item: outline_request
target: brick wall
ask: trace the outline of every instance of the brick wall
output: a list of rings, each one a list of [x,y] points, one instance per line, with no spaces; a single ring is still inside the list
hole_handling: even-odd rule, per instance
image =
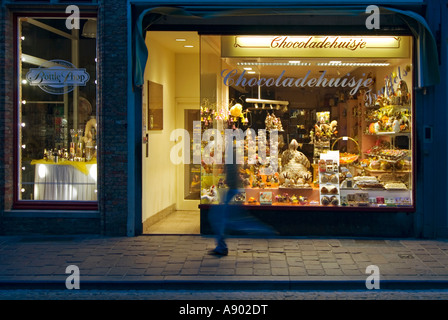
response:
[[[5,10],[2,5],[0,8],[0,100],[0,161],[0,202],[0,214],[2,214],[4,209],[5,183],[4,185],[5,179],[4,171],[5,171],[4,147],[5,129],[4,131],[5,121],[5,116],[4,118],[5,108],[4,100],[5,88],[4,80],[5,78],[4,74],[5,56],[5,29],[4,31],[5,23]],[[0,215],[0,235],[2,230],[2,219]]]
[[[1,183],[0,206],[1,209],[9,209],[12,204],[13,166],[13,130],[14,126],[13,115],[14,100],[13,93],[13,82],[14,68],[12,36],[13,35],[12,24],[12,16],[3,6],[0,11],[0,129],[0,179]]]
[[[102,223],[103,230],[106,235],[126,235],[127,207],[127,92],[127,5],[126,0],[104,0],[100,2],[99,13],[98,37],[99,43],[99,115],[99,135],[100,140],[99,151],[100,158],[99,183],[100,210],[103,216]]]
[[[9,235],[21,235],[42,234],[46,235],[85,234],[98,234],[100,229],[100,219],[94,218],[89,219],[76,217],[74,218],[46,217],[20,217],[22,216],[14,217],[8,216],[3,218],[4,232],[0,234]]]
[[[4,200],[5,194],[5,159],[4,146],[5,132],[4,128],[5,124],[5,105],[4,101],[5,91],[5,83],[4,85],[5,73],[5,31],[4,29],[5,25],[5,10],[2,5],[0,8],[0,100],[0,165],[0,234],[3,234],[3,217],[2,219],[5,204]]]

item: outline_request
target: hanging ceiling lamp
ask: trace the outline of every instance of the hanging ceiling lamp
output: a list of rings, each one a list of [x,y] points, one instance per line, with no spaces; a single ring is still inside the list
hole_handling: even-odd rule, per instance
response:
[[[88,19],[88,20],[84,25],[83,29],[82,34],[83,37],[92,38],[96,38],[97,34],[97,24],[96,20],[90,19]]]

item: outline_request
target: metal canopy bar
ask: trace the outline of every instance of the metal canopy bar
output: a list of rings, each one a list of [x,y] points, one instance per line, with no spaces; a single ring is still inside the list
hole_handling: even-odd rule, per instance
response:
[[[23,20],[29,23],[48,31],[59,35],[66,38],[73,40],[77,40],[79,39],[71,34],[67,33],[36,20],[31,18],[24,18]]]

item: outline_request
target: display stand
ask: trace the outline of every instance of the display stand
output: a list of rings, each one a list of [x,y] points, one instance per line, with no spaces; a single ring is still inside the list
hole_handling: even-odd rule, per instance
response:
[[[314,145],[313,160],[316,164],[317,163],[321,154],[327,153],[330,149],[330,141],[323,141],[315,140]]]
[[[340,197],[339,174],[339,151],[329,151],[325,154],[321,154],[319,162],[319,197],[321,205],[340,205]]]

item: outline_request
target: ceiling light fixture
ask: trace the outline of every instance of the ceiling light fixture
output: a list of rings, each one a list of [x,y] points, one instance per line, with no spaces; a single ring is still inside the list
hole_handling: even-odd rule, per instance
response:
[[[258,104],[262,104],[262,109],[265,109],[265,105],[268,104],[270,107],[270,109],[273,109],[273,105],[278,105],[276,106],[282,105],[286,106],[289,105],[289,101],[269,100],[265,99],[261,99],[261,89],[259,85],[258,87],[258,98],[246,98],[246,103],[252,103],[254,104],[256,109],[258,109]],[[256,73],[252,71],[250,71],[247,73]]]
[[[338,63],[332,62],[331,61],[327,63],[316,63],[317,66],[338,66],[336,67],[345,66],[384,66],[388,66],[391,64],[389,63],[367,63],[351,62],[341,63],[343,62]]]
[[[82,36],[88,38],[96,38],[97,34],[97,24],[96,20],[90,19],[88,19],[86,23],[85,23],[83,27]]]
[[[242,66],[310,66],[311,64],[312,63],[300,62],[296,63],[284,62],[238,62],[237,65]]]
[[[246,98],[246,102],[248,103],[252,103],[256,104],[261,103],[263,107],[261,108],[264,108],[265,104],[269,104],[271,109],[273,108],[272,105],[289,105],[289,102],[287,101],[274,100],[260,99],[250,98]]]

